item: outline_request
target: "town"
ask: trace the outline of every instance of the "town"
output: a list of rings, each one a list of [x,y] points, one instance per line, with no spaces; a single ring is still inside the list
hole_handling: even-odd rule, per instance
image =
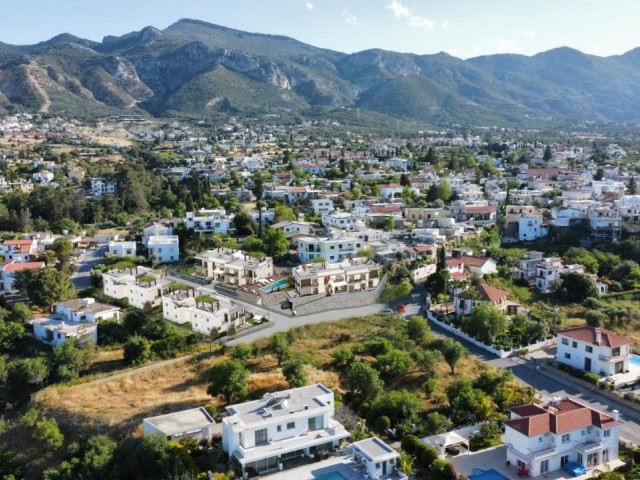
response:
[[[0,294],[0,477],[5,478],[246,478],[347,480],[405,478],[497,480],[522,478],[637,478],[640,449],[640,336],[640,239],[640,190],[636,184],[640,144],[624,135],[591,132],[586,124],[561,133],[491,127],[396,132],[393,136],[344,128],[336,120],[280,123],[276,114],[215,124],[183,120],[161,121],[140,115],[121,115],[90,123],[61,116],[19,113],[0,118]]]

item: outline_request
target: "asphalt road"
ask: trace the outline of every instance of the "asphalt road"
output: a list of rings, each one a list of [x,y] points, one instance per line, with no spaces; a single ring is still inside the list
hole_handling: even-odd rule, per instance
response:
[[[77,289],[82,290],[89,287],[91,283],[91,271],[96,265],[102,261],[102,258],[107,251],[107,246],[101,246],[93,249],[87,249],[84,253],[79,255],[75,272],[72,274],[71,279]]]

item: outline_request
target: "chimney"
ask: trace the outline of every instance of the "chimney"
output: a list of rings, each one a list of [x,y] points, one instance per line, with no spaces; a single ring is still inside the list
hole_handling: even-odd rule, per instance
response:
[[[596,329],[595,334],[595,343],[596,345],[600,345],[601,341],[601,331]]]
[[[613,410],[612,415],[613,419],[617,421],[619,420],[619,412],[616,408],[616,410]]]

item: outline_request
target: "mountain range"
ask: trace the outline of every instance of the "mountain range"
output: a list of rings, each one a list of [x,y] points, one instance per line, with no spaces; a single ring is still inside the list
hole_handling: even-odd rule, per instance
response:
[[[518,124],[529,119],[555,119],[621,122],[640,121],[640,48],[618,56],[600,57],[563,47],[534,55],[498,54],[462,60],[446,54],[418,55],[374,49],[348,54],[315,47],[287,37],[244,32],[191,19],[182,19],[163,30],[150,27],[121,36],[107,36],[99,43],[64,33],[37,45],[19,46],[0,43],[0,110],[65,113],[87,117],[95,117],[115,113],[145,113],[158,117],[187,116],[200,118],[217,114],[249,115],[284,112],[300,114],[349,110],[434,124],[455,123],[472,125],[487,122]]]

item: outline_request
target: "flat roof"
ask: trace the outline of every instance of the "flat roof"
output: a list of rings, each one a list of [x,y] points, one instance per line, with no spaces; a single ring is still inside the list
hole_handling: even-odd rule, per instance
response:
[[[213,419],[203,407],[200,407],[144,419],[144,421],[148,423],[164,433],[168,435],[175,433],[179,433],[188,430],[201,428],[216,423]]]
[[[267,394],[261,399],[234,405],[227,407],[227,411],[244,425],[248,425],[274,418],[284,417],[300,411],[311,411],[329,406],[318,398],[319,396],[332,395],[332,391],[320,383],[316,384]]]
[[[391,455],[396,456],[400,455],[397,452],[377,437],[372,437],[354,443],[353,446],[355,447],[367,456],[371,461],[381,457],[385,457]]]

